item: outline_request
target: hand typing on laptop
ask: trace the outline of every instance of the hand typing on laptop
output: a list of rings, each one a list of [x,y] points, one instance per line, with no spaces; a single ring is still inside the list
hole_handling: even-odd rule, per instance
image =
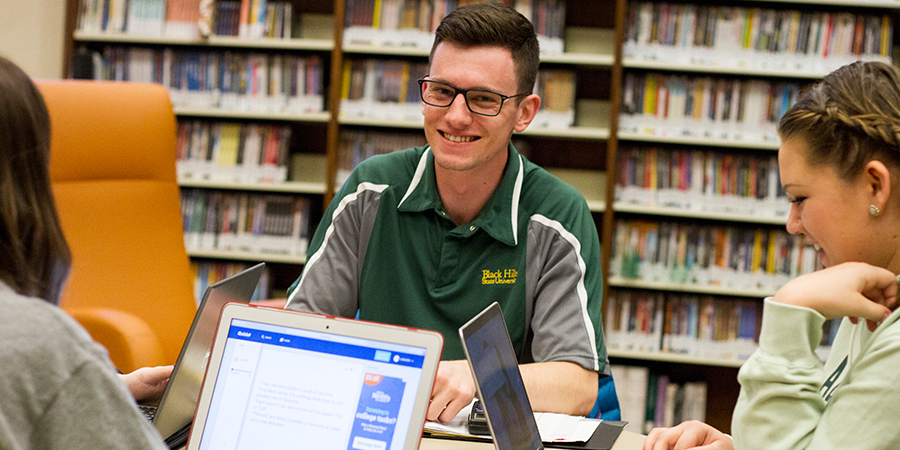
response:
[[[442,422],[450,422],[464,408],[471,403],[474,398],[476,389],[467,360],[455,360],[453,361],[443,361],[439,364],[433,388],[431,401],[426,418],[432,421],[438,420]]]
[[[136,370],[128,374],[121,374],[120,379],[128,388],[135,400],[140,404],[157,405],[162,397],[174,366],[170,366],[144,367]]]

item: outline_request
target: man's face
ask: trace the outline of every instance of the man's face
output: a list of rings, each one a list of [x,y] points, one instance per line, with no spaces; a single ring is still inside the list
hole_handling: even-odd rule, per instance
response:
[[[449,107],[436,107],[423,104],[424,128],[427,140],[435,156],[436,170],[466,171],[505,166],[507,145],[513,130],[523,131],[531,120],[524,106],[538,102],[536,95],[523,98],[521,104],[514,99],[505,100],[498,116],[491,117],[474,114],[467,107],[464,96],[458,95]],[[475,47],[461,47],[448,43],[442,43],[435,49],[432,59],[428,79],[450,84],[459,89],[481,89],[509,96],[518,94],[513,60],[509,50],[498,47],[481,46]]]

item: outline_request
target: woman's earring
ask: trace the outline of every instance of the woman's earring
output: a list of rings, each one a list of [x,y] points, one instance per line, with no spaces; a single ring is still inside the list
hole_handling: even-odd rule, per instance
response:
[[[869,208],[869,212],[873,217],[877,217],[881,212],[879,208],[875,205],[870,203]]]

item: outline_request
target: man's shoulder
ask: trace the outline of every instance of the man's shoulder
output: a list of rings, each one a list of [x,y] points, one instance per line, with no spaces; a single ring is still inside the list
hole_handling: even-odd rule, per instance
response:
[[[525,160],[521,198],[521,205],[527,210],[533,213],[556,214],[563,212],[569,213],[575,210],[579,211],[587,207],[584,197],[578,190],[551,173],[530,161]]]
[[[394,152],[372,156],[361,162],[354,170],[351,178],[358,183],[366,182],[373,183],[395,184],[399,181],[408,179],[412,177],[419,161],[426,148],[425,146],[411,148]]]

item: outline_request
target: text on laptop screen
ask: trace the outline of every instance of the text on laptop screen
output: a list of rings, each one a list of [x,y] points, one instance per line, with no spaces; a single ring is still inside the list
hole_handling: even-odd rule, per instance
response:
[[[236,319],[231,323],[200,445],[200,449],[219,450],[262,448],[274,450],[285,448],[390,450],[402,448],[408,430],[425,354],[424,348],[342,336]]]

